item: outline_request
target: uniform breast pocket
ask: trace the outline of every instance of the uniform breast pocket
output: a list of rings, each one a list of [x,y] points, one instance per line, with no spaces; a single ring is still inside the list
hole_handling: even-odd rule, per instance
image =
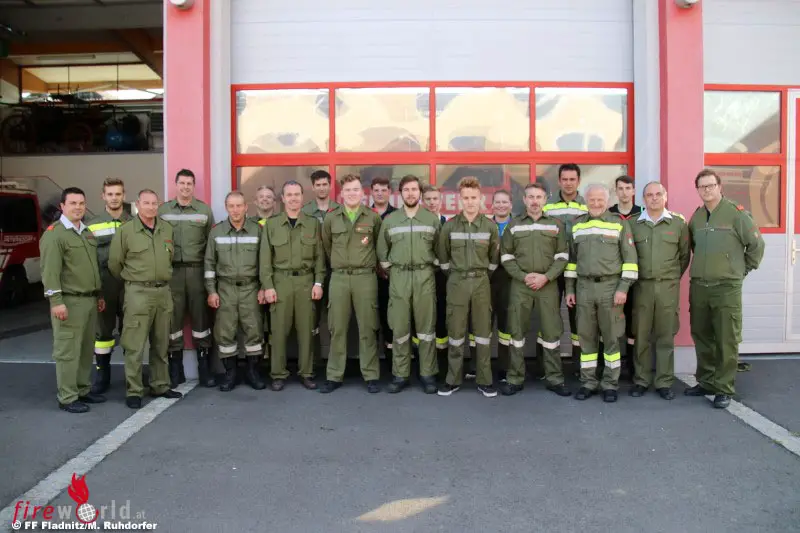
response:
[[[301,239],[302,257],[303,260],[314,260],[314,255],[315,248],[317,241],[316,236],[312,235],[306,235],[304,234]]]
[[[342,225],[335,224],[331,228],[331,240],[333,244],[339,245],[343,245],[347,243],[347,237],[348,237],[346,228]]]
[[[662,241],[667,244],[673,245],[678,243],[680,236],[675,232],[665,232],[662,236]],[[636,240],[637,244],[640,241]]]
[[[128,250],[129,253],[134,256],[138,256],[146,253],[150,248],[147,242],[143,240],[139,239],[134,239],[129,243]]]
[[[288,235],[286,231],[276,231],[268,236],[270,246],[272,247],[274,254],[274,260],[277,262],[282,262],[289,261],[291,256]]]

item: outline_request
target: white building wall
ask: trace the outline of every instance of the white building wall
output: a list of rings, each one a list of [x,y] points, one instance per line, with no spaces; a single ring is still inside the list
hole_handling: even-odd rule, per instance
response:
[[[372,0],[338,0],[334,2],[319,0],[231,0],[231,83],[273,83],[357,81],[498,80],[630,82],[633,78],[632,29],[633,0],[513,0],[444,2],[440,0],[408,0],[390,5]]]
[[[703,0],[704,36],[704,67],[706,83],[785,85],[800,85],[800,71],[797,60],[797,53],[800,49],[800,0]]]

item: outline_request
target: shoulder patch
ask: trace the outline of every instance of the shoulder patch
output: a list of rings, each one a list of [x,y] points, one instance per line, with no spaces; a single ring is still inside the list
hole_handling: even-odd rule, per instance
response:
[[[669,211],[672,215],[679,218],[685,222],[685,217],[680,213],[673,211]]]
[[[46,231],[52,231],[56,225],[52,224],[51,225],[47,227]]]
[[[745,211],[745,207],[741,204],[739,204],[736,206],[737,210],[741,211]]]

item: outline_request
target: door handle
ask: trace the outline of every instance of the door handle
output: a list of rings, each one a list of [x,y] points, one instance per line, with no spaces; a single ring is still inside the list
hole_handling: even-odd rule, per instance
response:
[[[791,258],[792,265],[796,265],[797,256],[797,252],[800,251],[800,248],[798,248],[795,239],[792,239]]]

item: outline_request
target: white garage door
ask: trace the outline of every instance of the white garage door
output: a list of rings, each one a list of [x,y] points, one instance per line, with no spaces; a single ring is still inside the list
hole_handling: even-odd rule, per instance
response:
[[[232,0],[232,83],[296,83],[301,82],[458,80],[493,81],[510,80],[622,82],[632,82],[632,0],[513,0],[444,2],[440,0],[404,0],[390,3],[371,0]]]

